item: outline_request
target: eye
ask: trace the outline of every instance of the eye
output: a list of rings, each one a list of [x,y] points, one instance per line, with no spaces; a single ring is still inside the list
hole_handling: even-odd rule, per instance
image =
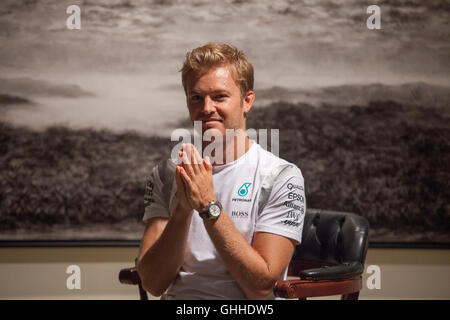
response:
[[[190,99],[192,102],[196,102],[200,101],[202,97],[199,95],[194,95],[190,97]]]
[[[223,100],[228,96],[224,94],[219,94],[214,97],[215,99],[216,100],[221,101]]]

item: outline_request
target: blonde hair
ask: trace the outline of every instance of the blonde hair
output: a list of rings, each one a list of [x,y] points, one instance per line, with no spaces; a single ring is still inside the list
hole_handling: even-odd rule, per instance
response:
[[[209,42],[202,46],[194,49],[186,54],[185,60],[180,71],[182,74],[182,84],[187,95],[187,77],[192,73],[199,75],[205,74],[211,68],[223,65],[230,65],[232,76],[236,83],[239,87],[243,98],[248,91],[253,90],[254,80],[254,73],[252,65],[243,52],[233,46],[221,43]]]

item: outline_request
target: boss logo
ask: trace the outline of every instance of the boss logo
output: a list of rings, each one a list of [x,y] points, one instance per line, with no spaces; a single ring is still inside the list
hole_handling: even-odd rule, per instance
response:
[[[232,214],[231,212],[232,217],[245,218],[249,217],[248,216],[248,212],[242,211],[232,211]]]

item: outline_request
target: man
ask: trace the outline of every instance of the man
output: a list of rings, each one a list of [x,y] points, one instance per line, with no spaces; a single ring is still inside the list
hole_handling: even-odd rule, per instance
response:
[[[214,155],[215,162],[210,155],[202,158],[192,144],[184,144],[178,154],[181,161],[177,164],[169,159],[154,168],[146,187],[144,220],[146,225],[141,245],[137,266],[144,288],[152,294],[167,299],[273,299],[273,286],[278,279],[285,279],[288,265],[296,244],[300,243],[305,210],[304,183],[300,170],[294,165],[265,150],[246,135],[246,116],[252,106],[255,96],[253,89],[253,67],[243,53],[235,48],[224,44],[209,43],[188,53],[182,69],[182,79],[191,121],[202,121],[202,134],[209,131],[219,133],[224,137],[220,152]],[[226,129],[232,129],[237,132],[231,139],[226,137]],[[208,141],[203,141],[203,151],[208,145]]]

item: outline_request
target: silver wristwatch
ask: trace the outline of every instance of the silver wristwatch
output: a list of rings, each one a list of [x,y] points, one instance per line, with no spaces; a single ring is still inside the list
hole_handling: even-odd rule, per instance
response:
[[[199,212],[200,217],[205,220],[214,220],[218,218],[221,213],[223,208],[220,202],[218,201],[210,201],[207,206],[205,210],[201,212]]]

